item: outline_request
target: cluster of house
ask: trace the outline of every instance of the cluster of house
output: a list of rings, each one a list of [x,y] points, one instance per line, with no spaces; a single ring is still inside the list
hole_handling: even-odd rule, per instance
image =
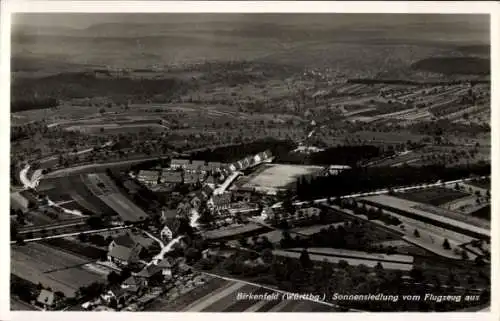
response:
[[[173,268],[174,264],[172,260],[165,258],[157,263],[147,266],[139,272],[133,274],[120,284],[109,289],[105,294],[101,295],[101,299],[103,303],[109,306],[115,305],[119,307],[128,304],[133,299],[137,299],[144,295],[148,291],[150,286],[161,285],[172,281]]]
[[[137,180],[149,186],[154,186],[158,184],[170,184],[174,185],[179,184],[196,184],[211,178],[214,184],[216,183],[214,177],[209,174],[219,173],[224,164],[217,162],[210,162],[182,159],[173,159],[169,168],[145,170],[140,171],[137,176]]]
[[[120,284],[112,287],[106,293],[101,296],[99,301],[110,307],[127,305],[131,300],[143,298],[146,292],[153,286],[161,286],[173,281],[172,276],[176,274],[181,275],[188,272],[190,268],[182,262],[182,258],[175,259],[167,257],[157,261],[153,261],[138,272],[134,273]],[[139,256],[142,250],[151,246],[154,241],[130,232],[128,232],[112,240],[108,247],[108,260],[117,266],[122,268],[140,262]]]
[[[222,174],[226,177],[237,171],[243,171],[253,166],[255,166],[264,162],[270,162],[273,157],[271,151],[267,150],[266,151],[258,153],[252,156],[248,156],[236,162],[229,164],[222,169]]]
[[[217,162],[207,162],[203,160],[172,159],[169,168],[149,170],[142,170],[137,174],[137,179],[147,185],[153,186],[159,184],[192,184],[200,182],[204,180],[210,180],[207,184],[217,184],[215,176],[219,177],[222,179],[229,176],[236,171],[241,171],[264,162],[272,160],[272,153],[268,150],[251,156],[248,156],[234,163],[228,164]]]
[[[305,219],[320,215],[321,211],[318,207],[304,207],[300,208],[296,207],[294,213],[287,213],[283,207],[277,208],[268,207],[264,209],[264,215],[266,219],[272,220],[277,217],[288,220],[296,218],[297,219]]]

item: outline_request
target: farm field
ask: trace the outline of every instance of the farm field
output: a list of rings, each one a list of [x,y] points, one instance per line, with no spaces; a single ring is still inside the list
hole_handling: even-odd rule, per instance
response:
[[[93,194],[99,198],[104,203],[121,217],[123,221],[136,222],[145,219],[148,215],[141,209],[119,191],[115,184],[109,178],[106,174],[100,173],[98,174],[86,174],[83,180],[85,184]]]
[[[392,255],[381,254],[377,253],[369,253],[360,251],[356,251],[341,249],[331,248],[327,248],[311,247],[306,250],[311,254],[327,255],[343,257],[352,258],[358,258],[377,261],[378,260],[383,261],[393,261],[395,262],[412,264],[414,260],[413,256],[400,255],[396,254]],[[291,248],[286,250],[290,251],[300,252],[303,250],[300,248]]]
[[[323,170],[323,167],[319,166],[294,165],[276,164],[269,164],[263,166],[263,167],[250,175],[244,178],[245,183],[241,183],[243,188],[255,188],[258,190],[269,190],[274,191],[278,189],[283,189],[296,182],[296,179],[301,176],[308,175],[313,175]]]
[[[342,226],[346,223],[342,222],[339,222],[339,223],[316,225],[305,227],[300,227],[289,230],[293,233],[298,233],[302,235],[311,235],[315,234],[319,232],[323,229],[327,229],[331,226],[335,227]]]
[[[85,269],[83,266],[91,262],[69,253],[55,249],[46,245],[35,243],[29,243],[23,246],[13,246],[11,250],[11,269],[12,273],[35,284],[41,283],[45,286],[50,287],[55,291],[60,291],[69,297],[73,296],[79,287],[88,285],[96,281],[104,281],[102,276]]]
[[[93,123],[74,123],[68,124],[69,126],[64,128],[65,130],[72,131],[77,131],[88,134],[104,134],[108,135],[113,133],[128,132],[126,133],[135,132],[149,131],[160,132],[168,130],[168,127],[158,123],[158,119],[156,122],[148,121],[149,122],[132,121],[125,121],[121,122],[118,120],[114,122],[107,122],[104,120],[100,120]]]
[[[329,254],[311,254],[310,252],[309,256],[312,261],[322,262],[326,261],[330,263],[337,264],[341,261],[345,261],[352,265],[356,266],[361,264],[365,265],[369,267],[375,267],[379,261],[344,257],[328,255]],[[413,264],[405,263],[380,262],[385,269],[398,270],[405,271],[409,271],[413,268]],[[273,250],[274,255],[287,257],[299,259],[301,255],[301,252],[288,251],[278,250]]]
[[[439,206],[456,200],[470,196],[469,194],[451,189],[447,188],[439,187],[434,187],[432,188],[428,188],[426,189],[403,193],[398,193],[397,197],[409,200],[415,202],[427,204],[435,206]]]
[[[71,220],[77,218],[75,215],[62,212],[50,207],[40,208],[40,209],[36,210],[29,211],[27,214],[27,218],[32,224],[36,226],[40,225],[49,224],[56,222],[59,222],[65,220]]]
[[[11,295],[10,302],[10,310],[13,311],[38,311],[38,309],[31,305],[18,299],[14,298]]]
[[[246,233],[251,233],[255,231],[258,231],[265,228],[257,224],[253,223],[243,225],[239,226],[232,226],[220,228],[215,230],[211,230],[204,232],[204,237],[208,239],[227,238],[229,237]]]

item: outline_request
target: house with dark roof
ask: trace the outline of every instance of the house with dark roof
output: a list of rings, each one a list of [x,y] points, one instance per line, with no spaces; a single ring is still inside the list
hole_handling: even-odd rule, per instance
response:
[[[125,234],[115,239],[109,244],[108,248],[108,252],[107,256],[109,261],[122,266],[125,266],[131,263],[136,263],[139,259],[139,255],[142,249],[142,246],[128,234]]]
[[[36,303],[45,309],[49,309],[55,306],[58,301],[58,297],[56,296],[54,292],[44,289],[42,289],[36,300]]]
[[[144,290],[147,285],[147,283],[142,280],[142,279],[135,276],[131,276],[125,280],[121,285],[121,288],[126,291],[132,294],[139,295]]]
[[[138,293],[134,293],[131,289],[126,287],[116,286],[108,291],[104,298],[108,305],[109,304],[114,300],[112,299],[116,300],[116,304],[119,306],[123,307],[134,295],[139,295],[140,291]]]
[[[136,278],[146,286],[148,286],[153,282],[162,282],[171,279],[172,275],[172,264],[168,258],[164,258],[164,259],[160,261],[155,264],[154,263],[147,266],[133,276]]]

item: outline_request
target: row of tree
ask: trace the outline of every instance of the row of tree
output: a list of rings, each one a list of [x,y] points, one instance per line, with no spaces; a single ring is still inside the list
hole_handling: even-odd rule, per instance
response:
[[[299,199],[312,199],[330,196],[338,196],[361,192],[367,192],[381,189],[394,188],[405,186],[434,183],[440,180],[447,181],[469,177],[473,175],[482,176],[488,176],[491,172],[490,164],[479,163],[474,165],[468,165],[453,167],[446,167],[442,165],[431,165],[419,167],[406,166],[394,167],[355,168],[341,172],[334,176],[322,176],[314,177],[309,180],[302,180],[297,182],[297,195]]]

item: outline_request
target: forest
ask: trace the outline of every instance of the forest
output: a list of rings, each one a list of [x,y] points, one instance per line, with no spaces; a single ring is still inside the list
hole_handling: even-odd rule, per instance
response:
[[[468,165],[453,167],[446,167],[443,165],[433,165],[418,167],[409,166],[395,167],[354,168],[342,172],[334,176],[320,176],[312,178],[301,178],[297,180],[296,191],[299,199],[305,200],[326,197],[346,195],[354,193],[374,191],[379,189],[394,188],[411,185],[427,183],[434,183],[440,180],[445,181],[454,180],[474,176],[485,176],[491,174],[490,164],[483,163],[479,163],[474,165]]]

